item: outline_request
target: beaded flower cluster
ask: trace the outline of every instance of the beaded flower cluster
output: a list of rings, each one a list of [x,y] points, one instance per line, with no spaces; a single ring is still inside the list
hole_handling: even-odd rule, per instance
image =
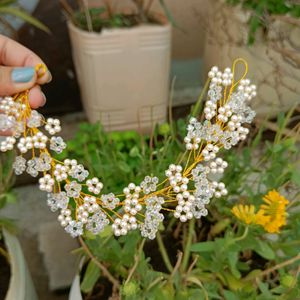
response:
[[[229,149],[240,141],[245,139],[250,130],[243,124],[250,124],[256,113],[248,106],[249,102],[256,94],[256,85],[251,85],[249,80],[244,78],[247,72],[247,66],[243,60],[239,59],[234,64],[232,70],[228,67],[222,72],[214,66],[208,74],[209,80],[208,94],[204,109],[204,121],[200,122],[197,118],[192,117],[187,127],[187,133],[184,139],[186,150],[182,155],[180,161],[169,166],[165,172],[165,178],[160,180],[154,176],[146,176],[140,184],[130,183],[123,190],[123,194],[119,195],[112,193],[102,194],[103,184],[98,177],[90,178],[89,173],[83,166],[74,159],[65,159],[62,163],[51,156],[50,150],[60,154],[67,146],[61,136],[54,136],[61,131],[60,120],[52,118],[45,119],[40,113],[30,108],[28,100],[28,90],[11,97],[0,98],[0,130],[11,130],[13,134],[0,143],[0,149],[3,153],[16,147],[19,153],[13,165],[15,173],[20,176],[24,171],[34,177],[40,176],[39,181],[40,190],[47,192],[47,203],[52,212],[59,211],[58,219],[62,227],[73,237],[81,236],[85,230],[97,235],[110,223],[115,236],[125,235],[132,230],[140,230],[141,235],[150,239],[154,239],[161,223],[164,219],[164,211],[172,214],[183,223],[192,218],[198,219],[208,214],[206,206],[213,197],[219,198],[228,194],[224,183],[216,181],[229,164],[218,156],[221,148]],[[242,78],[235,82],[234,76],[235,66],[241,60],[245,65],[246,71]]]

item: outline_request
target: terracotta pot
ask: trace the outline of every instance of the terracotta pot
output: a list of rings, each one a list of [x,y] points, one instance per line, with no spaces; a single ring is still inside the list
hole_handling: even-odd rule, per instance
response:
[[[91,33],[79,29],[69,22],[68,24],[73,54],[73,58],[80,87],[83,105],[90,122],[101,121],[106,130],[116,130],[139,129],[146,131],[150,131],[154,123],[165,121],[167,109],[169,81],[170,61],[171,29],[170,25],[143,25],[127,29],[105,29],[100,33]]]
[[[206,41],[204,57],[205,73],[214,65],[225,67],[230,66],[236,58],[241,57],[247,60],[249,64],[249,70],[248,77],[257,85],[258,89],[257,97],[253,101],[253,107],[260,116],[274,116],[280,111],[287,111],[296,104],[300,104],[300,55],[299,51],[300,43],[300,20],[285,16],[275,16],[271,18],[269,23],[268,32],[264,33],[260,29],[256,34],[256,39],[253,45],[247,46],[249,27],[248,23],[250,16],[250,12],[245,10],[238,6],[231,6],[220,0],[216,1],[210,1],[210,6],[206,21]]]
[[[6,295],[5,300],[38,300],[38,298],[30,275],[20,244],[17,238],[6,230],[3,228],[3,234],[6,247],[9,253],[10,260],[11,266],[11,276],[8,291]]]

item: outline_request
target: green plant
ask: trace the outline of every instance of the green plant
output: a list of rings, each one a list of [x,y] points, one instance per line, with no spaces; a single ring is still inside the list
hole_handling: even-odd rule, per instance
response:
[[[249,22],[249,32],[248,43],[253,44],[255,40],[255,35],[257,30],[261,27],[264,31],[268,31],[268,25],[273,15],[289,15],[296,18],[300,18],[300,5],[296,1],[284,0],[259,0],[261,1],[253,0],[227,0],[227,3],[231,5],[241,5],[245,9],[251,12],[251,16]]]
[[[11,167],[15,156],[14,151],[9,153],[1,153],[0,156],[0,210],[8,203],[14,202],[16,197],[12,191],[12,187],[14,180],[13,171]],[[2,228],[4,228],[12,231],[14,229],[13,225],[11,221],[4,218],[0,217],[0,254],[1,263],[6,263],[0,267],[2,271],[0,275],[7,276],[9,273],[9,267],[10,259],[7,250],[4,245]],[[1,276],[1,281],[3,281],[2,287],[7,287],[9,278],[3,278]],[[6,293],[6,290],[0,292],[0,296],[2,293]],[[5,259],[1,259],[1,257]]]
[[[125,300],[146,299],[219,299],[234,300],[297,299],[300,295],[300,286],[298,278],[300,269],[300,257],[298,249],[300,242],[299,220],[300,198],[300,175],[297,165],[299,161],[299,150],[296,145],[299,138],[299,126],[293,130],[286,129],[292,116],[280,114],[277,120],[277,130],[275,136],[264,139],[270,132],[262,125],[248,145],[229,153],[225,157],[230,166],[223,180],[228,188],[230,196],[226,199],[216,199],[211,202],[208,216],[197,221],[192,220],[187,224],[178,224],[170,217],[165,218],[163,234],[158,234],[156,241],[146,241],[133,231],[126,237],[114,238],[110,226],[97,236],[86,236],[84,240],[80,238],[81,248],[76,250],[87,258],[87,263],[82,271],[81,289],[88,296],[98,290],[106,291],[102,297],[112,294]],[[184,135],[184,121],[179,120],[171,126],[164,125],[154,130],[151,136],[140,136],[134,132],[116,133],[104,133],[98,125],[83,124],[74,140],[70,141],[68,147],[68,155],[83,160],[99,178],[105,175],[105,181],[109,183],[109,189],[119,190],[131,176],[138,178],[146,172],[160,173],[170,161],[174,161],[173,153],[178,152],[179,142]],[[263,196],[273,188],[285,193],[290,201],[288,208],[287,224],[279,234],[268,234],[260,226],[246,226],[235,218],[231,211],[232,207],[239,203],[259,205]],[[174,135],[169,139],[163,133],[171,128]],[[163,155],[159,158],[160,164],[155,165],[156,155]],[[108,279],[108,284],[103,278]]]
[[[19,18],[32,25],[48,33],[50,33],[50,31],[47,26],[46,26],[38,20],[30,15],[23,9],[18,5],[17,0],[0,0],[0,23],[7,29],[14,34],[15,30],[12,26],[4,17],[4,16],[9,15]]]
[[[15,154],[16,153],[13,152],[9,153],[1,153],[0,156],[0,209],[4,207],[7,203],[10,203],[15,201],[15,196],[13,192],[12,191],[12,186],[14,182],[14,173],[12,168],[11,167],[15,158]]]
[[[66,14],[73,23],[78,27],[84,30],[99,32],[104,28],[117,28],[132,27],[142,23],[161,23],[161,18],[158,14],[154,14],[151,10],[152,5],[154,1],[152,0],[131,0],[132,5],[129,5],[130,12],[125,13],[121,12],[115,12],[110,1],[104,1],[105,5],[100,7],[92,8],[89,7],[86,1],[82,0],[78,0],[78,5],[80,9],[75,11],[73,9],[66,0],[60,0]],[[171,13],[166,5],[164,0],[158,0],[159,3],[167,18],[172,25],[176,25]]]
[[[105,133],[99,123],[94,124],[82,123],[74,139],[68,141],[66,150],[62,154],[56,155],[56,159],[63,160],[68,157],[72,157],[83,162],[85,166],[89,168],[92,176],[97,176],[106,183],[104,188],[104,192],[108,192],[114,190],[118,193],[122,192],[124,182],[143,179],[146,171],[149,174],[162,174],[165,166],[176,159],[176,153],[183,148],[177,141],[177,139],[168,135],[170,128],[164,124],[156,127],[152,135],[141,135],[134,131],[117,132]],[[181,121],[176,124],[182,130],[184,123]],[[156,164],[152,162],[158,159],[162,164]]]

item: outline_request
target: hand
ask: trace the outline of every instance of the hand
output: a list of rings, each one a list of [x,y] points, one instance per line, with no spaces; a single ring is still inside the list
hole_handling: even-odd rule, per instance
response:
[[[35,66],[43,62],[37,55],[25,47],[18,43],[0,34],[0,96],[5,96],[12,95],[25,90],[29,89],[29,102],[32,108],[37,108],[44,105],[46,102],[46,97],[42,92],[40,86],[51,81],[51,74],[48,70],[44,75],[39,78],[35,70]]]

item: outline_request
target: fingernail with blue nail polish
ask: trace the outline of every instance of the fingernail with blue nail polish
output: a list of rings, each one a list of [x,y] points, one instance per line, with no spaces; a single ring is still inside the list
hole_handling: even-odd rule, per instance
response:
[[[15,68],[13,69],[11,74],[12,80],[16,83],[26,83],[31,81],[35,73],[35,69],[32,67],[24,67],[22,68]]]

